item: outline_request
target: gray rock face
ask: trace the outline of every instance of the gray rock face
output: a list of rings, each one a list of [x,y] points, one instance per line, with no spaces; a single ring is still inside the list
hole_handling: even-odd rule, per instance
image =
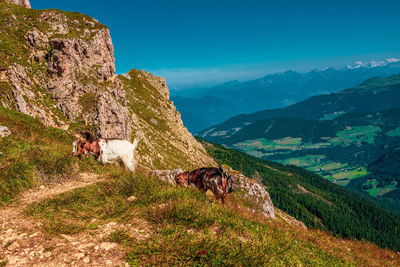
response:
[[[47,35],[46,35],[41,32],[37,30],[32,31],[28,32],[27,37],[27,38],[29,42],[32,47],[43,47],[47,48],[49,45],[49,41]]]
[[[275,219],[275,212],[273,204],[268,192],[266,191],[265,187],[253,179],[251,179],[238,172],[234,171],[230,171],[231,176],[233,180],[233,184],[232,187],[233,191],[242,191],[244,195],[242,195],[254,205],[254,210],[258,210],[262,212],[262,214],[268,218]]]
[[[98,134],[104,137],[116,137],[130,140],[131,130],[129,116],[126,104],[125,92],[122,87],[120,80],[114,74],[115,70],[113,48],[108,28],[96,33],[91,41],[87,42],[80,39],[54,39],[50,41],[51,51],[48,58],[48,72],[51,78],[48,84],[48,86],[53,95],[58,101],[60,107],[68,118],[73,120],[82,115],[83,110],[79,102],[82,96],[86,94],[93,94],[97,99],[94,109],[96,114],[85,113],[85,121],[98,125]]]
[[[99,100],[97,104],[97,108],[98,112],[96,120],[99,126],[99,133],[102,137],[107,138],[118,137],[130,140],[131,132],[130,122],[129,115],[127,108],[118,103],[115,98],[111,97],[109,93],[105,93],[99,96]]]
[[[81,72],[86,73],[92,70],[95,70],[93,79],[94,78],[100,81],[106,81],[112,77],[115,72],[113,47],[111,42],[111,38],[108,29],[104,29],[97,32],[91,41],[85,41],[81,39],[52,39],[50,42],[51,51],[49,55],[49,64],[48,73],[53,77],[66,77],[74,73]]]
[[[18,5],[23,6],[27,8],[31,8],[30,1],[28,0],[7,0],[7,2]]]
[[[106,137],[114,137],[131,140],[131,124],[126,103],[125,91],[119,78],[115,75],[114,52],[109,30],[103,27],[85,29],[88,33],[83,33],[82,38],[50,38],[54,34],[66,34],[70,30],[65,15],[54,11],[44,11],[40,17],[43,22],[47,22],[52,32],[43,33],[36,29],[25,33],[27,45],[31,47],[31,52],[33,60],[44,69],[44,73],[32,74],[32,70],[29,66],[25,67],[15,63],[7,69],[5,79],[13,88],[13,93],[16,110],[37,118],[47,125],[67,129],[71,122],[83,121],[89,128],[96,129],[97,134]],[[43,101],[43,97],[50,93],[53,103]],[[94,25],[94,21],[86,21]],[[59,116],[60,110],[63,116]]]

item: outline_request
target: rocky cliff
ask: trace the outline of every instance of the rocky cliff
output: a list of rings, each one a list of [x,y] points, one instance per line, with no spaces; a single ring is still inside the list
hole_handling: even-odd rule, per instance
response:
[[[6,0],[5,2],[17,5],[22,6],[26,8],[31,8],[31,6],[29,0]]]
[[[130,139],[131,131],[129,115],[127,110],[125,92],[119,79],[115,76],[114,53],[109,30],[94,19],[80,14],[51,10],[38,11],[3,3],[1,14],[4,19],[1,29],[2,43],[8,39],[6,43],[1,45],[9,52],[2,56],[1,71],[2,92],[1,105],[8,107],[38,118],[47,125],[73,130],[88,128],[105,137],[116,137]]]
[[[143,71],[134,70],[123,76],[115,75],[114,52],[109,29],[94,19],[83,14],[52,10],[36,10],[25,8],[30,6],[29,1],[16,0],[10,1],[0,0],[0,44],[2,52],[0,56],[0,105],[13,109],[39,119],[46,125],[67,130],[71,133],[83,130],[88,130],[103,137],[117,137],[130,140],[139,135],[142,140],[140,147],[142,156],[140,163],[146,167],[193,167],[203,165],[215,165],[214,161],[208,156],[204,149],[183,126],[180,116],[169,99],[169,91],[164,79]]]

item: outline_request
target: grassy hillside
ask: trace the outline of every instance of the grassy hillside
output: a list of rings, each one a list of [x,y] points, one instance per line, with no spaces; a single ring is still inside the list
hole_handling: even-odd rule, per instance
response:
[[[137,159],[141,165],[150,168],[182,167],[191,168],[215,164],[184,126],[180,117],[169,97],[168,87],[163,79],[135,69],[124,75],[114,75],[114,51],[108,29],[93,18],[83,14],[52,9],[46,10],[29,9],[0,1],[0,106],[22,112],[38,119],[46,125],[61,128],[71,133],[85,130],[104,137],[117,137],[133,141],[134,138],[140,138],[139,150],[143,157]]]
[[[71,146],[73,138],[61,130],[45,127],[37,120],[23,114],[0,107],[0,125],[8,127],[12,134],[5,138],[0,138],[0,179],[0,198],[1,202],[8,201],[25,189],[33,186],[37,183],[55,181],[60,181],[69,178],[76,173],[77,169],[74,165],[78,162],[71,154]]]
[[[84,159],[79,160],[71,155],[71,142],[73,138],[61,130],[46,127],[35,119],[0,107],[0,125],[7,125],[13,134],[0,140],[0,149],[3,153],[0,162],[0,192],[2,209],[6,209],[19,194],[29,188],[42,184],[49,186],[55,182],[73,180],[79,171],[95,173],[106,180],[89,186],[61,194],[54,197],[30,204],[24,211],[26,218],[40,225],[38,230],[46,235],[47,240],[65,234],[72,237],[97,236],[109,225],[119,226],[101,238],[99,242],[110,242],[117,245],[123,252],[123,259],[133,265],[149,265],[161,262],[175,265],[186,264],[225,265],[306,265],[393,264],[400,263],[400,258],[390,251],[380,249],[368,243],[335,238],[325,232],[311,229],[305,232],[302,228],[290,226],[279,217],[274,221],[268,221],[263,217],[248,211],[243,207],[240,192],[229,195],[227,205],[223,206],[212,197],[204,194],[193,188],[177,188],[148,175],[140,169],[134,176],[115,165],[102,166],[92,159]],[[136,200],[127,202],[129,196],[135,196]],[[53,247],[46,247],[47,251],[54,251]]]
[[[227,164],[251,177],[258,177],[267,187],[275,206],[302,221],[308,226],[329,231],[336,235],[351,238],[369,240],[383,247],[389,247],[396,250],[400,250],[400,218],[388,211],[381,208],[369,198],[353,192],[340,186],[333,184],[319,176],[297,167],[262,160],[237,151],[228,149],[218,145],[208,146],[206,148],[219,164]]]
[[[24,212],[27,219],[40,224],[39,231],[45,233],[47,240],[65,234],[72,237],[97,236],[108,224],[119,226],[101,238],[100,242],[110,242],[117,245],[123,251],[124,259],[132,265],[150,265],[162,262],[175,265],[183,264],[228,265],[336,265],[359,264],[394,264],[400,260],[393,252],[380,249],[370,244],[335,238],[324,232],[313,230],[305,232],[300,228],[289,226],[279,218],[273,222],[250,212],[242,206],[239,192],[229,195],[228,204],[224,207],[218,202],[213,202],[213,197],[204,194],[193,188],[177,188],[148,175],[140,170],[133,175],[114,165],[101,166],[92,159],[84,159],[79,160],[71,155],[71,142],[73,138],[61,130],[46,127],[35,119],[0,107],[0,125],[7,125],[13,134],[0,140],[0,149],[3,153],[0,162],[0,192],[2,209],[6,209],[10,202],[26,189],[42,184],[73,180],[77,173],[82,171],[96,173],[106,180],[95,184],[58,195],[52,198],[30,204]],[[132,202],[126,201],[131,195],[137,199]],[[47,251],[54,251],[53,247],[46,247]],[[379,250],[379,257],[373,255]]]
[[[140,164],[148,168],[154,169],[171,168],[193,168],[205,165],[215,165],[204,149],[188,131],[182,123],[179,112],[177,112],[173,104],[165,94],[169,92],[164,80],[144,71],[133,69],[126,74],[118,76],[122,82],[126,94],[127,102],[127,106],[132,119],[132,131],[136,137],[141,139],[138,149],[141,155]],[[161,79],[163,86],[155,86]]]

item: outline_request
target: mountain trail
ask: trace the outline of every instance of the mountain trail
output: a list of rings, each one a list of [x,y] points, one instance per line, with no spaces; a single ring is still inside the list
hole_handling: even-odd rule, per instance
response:
[[[51,235],[45,232],[42,223],[35,221],[24,214],[24,210],[29,204],[53,197],[59,194],[90,185],[105,180],[96,174],[86,173],[82,173],[72,180],[59,184],[38,187],[27,191],[11,204],[0,208],[0,264],[6,264],[6,266],[67,266],[71,265],[78,266],[129,266],[123,259],[125,252],[117,243],[105,242],[104,238],[114,231],[119,230],[127,230],[132,233],[136,233],[135,237],[139,239],[146,239],[150,234],[146,223],[138,220],[126,225],[114,222],[110,222],[104,225],[100,225],[95,231],[90,233],[82,232],[77,234],[69,235],[62,234],[58,235]]]

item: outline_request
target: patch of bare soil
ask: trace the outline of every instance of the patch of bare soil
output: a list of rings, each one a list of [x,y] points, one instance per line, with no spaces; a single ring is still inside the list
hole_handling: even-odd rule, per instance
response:
[[[104,238],[114,231],[120,230],[129,232],[131,236],[140,240],[145,239],[151,235],[144,221],[134,221],[130,224],[122,224],[113,222],[100,226],[95,234],[85,232],[73,235],[59,235],[61,236],[48,235],[41,230],[41,224],[25,216],[23,212],[28,204],[40,201],[71,190],[82,187],[101,181],[97,174],[82,173],[75,180],[71,180],[62,184],[57,184],[46,187],[42,186],[29,190],[23,194],[12,204],[6,207],[0,208],[0,262],[4,261],[7,266],[122,266],[129,266],[124,259],[125,252],[119,244],[110,242],[104,242]]]

